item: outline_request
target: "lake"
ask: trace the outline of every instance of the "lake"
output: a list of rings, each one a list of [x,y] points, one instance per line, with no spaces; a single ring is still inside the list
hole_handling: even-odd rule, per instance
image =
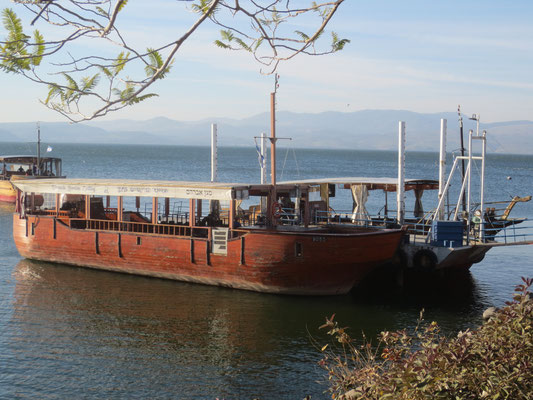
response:
[[[317,364],[322,355],[313,340],[325,345],[327,337],[317,328],[332,314],[356,336],[362,331],[372,339],[379,331],[414,327],[422,307],[427,320],[436,320],[448,335],[480,325],[482,311],[491,306],[501,306],[509,299],[521,276],[532,276],[533,245],[493,249],[460,280],[437,280],[409,289],[378,287],[335,297],[300,297],[272,295],[127,275],[25,260],[20,257],[12,241],[12,205],[0,205],[0,398],[53,399],[74,398],[279,399],[327,398],[324,373]],[[70,177],[99,178],[206,180],[210,178],[210,148],[203,147],[51,144],[53,156],[62,157],[65,174]],[[278,152],[278,181],[319,177],[352,176],[395,177],[397,172],[395,152],[340,150],[310,150],[282,148]],[[533,156],[522,156],[489,154],[486,169],[486,201],[533,194]],[[219,153],[219,181],[258,183],[260,176],[255,148],[220,148]],[[438,172],[438,153],[407,153],[406,177],[436,179]],[[35,145],[0,142],[0,154],[33,154]],[[533,218],[533,203],[519,203],[511,215]],[[367,207],[379,210],[384,199],[381,193],[371,193]],[[339,195],[334,207],[349,210],[352,201]],[[523,224],[532,235],[533,224],[528,220]],[[428,194],[426,208],[435,200]]]

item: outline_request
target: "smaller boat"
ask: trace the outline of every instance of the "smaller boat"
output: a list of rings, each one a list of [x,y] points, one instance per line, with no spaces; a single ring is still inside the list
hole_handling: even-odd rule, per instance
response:
[[[4,202],[15,203],[16,199],[16,189],[12,186],[14,181],[25,179],[46,178],[65,178],[62,174],[62,159],[54,157],[43,157],[28,155],[10,155],[8,156],[0,156],[0,201]]]
[[[446,181],[446,120],[441,120],[440,180],[416,179],[406,179],[404,175],[404,159],[405,125],[400,121],[399,141],[401,145],[399,152],[398,178],[376,177],[358,177],[328,178],[283,182],[284,185],[307,185],[309,192],[320,194],[320,207],[314,210],[314,225],[339,226],[337,225],[392,228],[404,227],[405,235],[394,261],[396,265],[419,272],[468,270],[473,264],[481,262],[491,247],[533,243],[529,235],[515,227],[527,219],[523,218],[509,218],[510,212],[517,203],[531,201],[531,196],[520,197],[516,196],[510,201],[486,202],[484,198],[486,149],[486,132],[469,132],[468,155],[456,156]],[[330,198],[335,197],[342,189],[348,189],[352,195],[353,209],[342,211],[331,209]],[[367,211],[366,204],[370,192],[381,190],[385,193],[384,205],[377,214]],[[466,163],[462,176],[457,176],[454,182],[458,181],[460,190],[457,201],[452,203],[449,198],[449,191],[454,174],[462,162]],[[437,205],[429,212],[424,212],[422,197],[425,192],[438,190]],[[478,193],[474,193],[470,176],[475,161],[482,163]],[[409,191],[414,192],[414,208],[411,213],[407,213],[405,195]],[[396,211],[391,209],[386,195],[393,191],[396,198]],[[474,155],[473,141],[481,143],[481,156]],[[474,202],[474,194],[479,195],[479,202]]]

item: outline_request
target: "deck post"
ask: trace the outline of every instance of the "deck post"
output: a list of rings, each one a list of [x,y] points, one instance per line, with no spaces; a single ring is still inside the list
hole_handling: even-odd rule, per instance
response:
[[[164,208],[164,214],[166,218],[167,222],[168,220],[170,208],[170,200],[167,196],[165,199]]]
[[[438,220],[444,220],[444,202],[440,202],[441,197],[444,195],[444,190],[446,174],[446,146],[447,124],[447,119],[441,119],[440,142],[439,168],[439,185],[438,196],[440,207],[438,210]]]
[[[234,228],[235,218],[235,200],[233,199],[230,200],[229,213],[229,220],[228,225],[230,229],[230,233],[232,228]],[[230,235],[231,237],[231,232]]]
[[[158,220],[158,198],[153,196],[152,201],[152,224],[157,224]]]
[[[202,201],[201,199],[197,199],[196,206],[196,219],[198,223],[201,221],[202,215]]]
[[[304,194],[304,226],[307,227],[309,226],[310,220],[310,216],[309,197],[309,193],[307,190]]]
[[[274,220],[272,213],[273,208],[272,206],[274,201],[272,195],[273,197],[273,188],[271,187],[268,192],[266,200],[266,210],[265,221],[265,225],[269,227],[273,226],[273,218]]]
[[[90,207],[90,203],[91,199],[90,195],[86,195],[84,196],[85,202],[85,218],[86,220],[90,220],[91,218]]]
[[[110,207],[110,196],[106,196],[106,208],[109,209]]]
[[[195,214],[196,216],[195,207],[195,203],[196,205],[195,199],[189,199],[189,226],[194,228],[196,220]]]
[[[397,196],[397,220],[398,224],[403,225],[404,221],[405,213],[405,192],[404,194],[405,186],[405,121],[399,121],[399,131],[398,154],[398,173]]]
[[[61,208],[60,201],[60,195],[58,192],[55,196],[55,210],[56,216],[59,216],[60,206]]]
[[[123,198],[122,196],[118,196],[117,199],[117,220],[118,222],[122,222],[123,220]]]
[[[140,196],[136,196],[135,199],[135,206],[137,210],[138,213],[139,211],[141,202],[140,200]]]

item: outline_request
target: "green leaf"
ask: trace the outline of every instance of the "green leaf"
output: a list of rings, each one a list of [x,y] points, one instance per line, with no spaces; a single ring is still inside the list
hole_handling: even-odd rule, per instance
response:
[[[8,41],[15,41],[22,40],[24,35],[23,30],[22,22],[21,21],[13,10],[7,8],[2,11],[3,22],[5,29],[9,32],[9,36]]]
[[[108,78],[112,78],[113,76],[112,72],[107,68],[102,66],[101,66],[99,68]]]
[[[299,31],[295,31],[296,34],[301,37],[304,41],[308,41],[309,40],[309,36],[307,35],[303,32]]]
[[[53,85],[49,85],[49,90],[48,95],[44,103],[47,104],[49,104],[50,100],[51,100],[56,97],[61,95],[62,94],[62,90],[60,87]]]
[[[41,65],[40,64],[42,60],[42,55],[44,54],[45,50],[44,39],[43,37],[38,30],[34,30],[34,39],[36,48],[35,48],[32,56],[31,63],[35,66]]]
[[[254,51],[255,51],[260,47],[263,42],[264,38],[262,37],[258,39],[254,47]]]
[[[90,92],[97,85],[100,79],[100,75],[98,73],[91,77],[92,78],[86,77],[82,78],[83,85],[82,87],[82,91],[85,92]]]
[[[109,17],[109,15],[107,11],[102,8],[97,6],[96,8],[95,6],[96,11],[101,15],[105,17]]]
[[[242,40],[240,38],[236,38],[236,42],[241,46],[241,48],[249,52],[251,52],[252,51],[250,47]]]
[[[232,48],[228,45],[219,40],[215,40],[214,43],[217,46],[224,49],[229,49]]]
[[[234,37],[231,31],[229,30],[221,30],[220,33],[223,41],[224,40],[228,42],[231,42],[234,38]]]
[[[118,10],[118,12],[122,11],[123,9],[126,5],[128,1],[129,0],[123,0],[123,1],[119,7]]]
[[[113,75],[116,76],[123,70],[125,66],[128,61],[130,55],[129,51],[128,53],[121,52],[117,57],[113,63],[113,67],[114,71],[113,70]]]
[[[338,35],[334,32],[331,33],[332,37],[332,49],[334,52],[339,51],[343,49],[347,43],[350,43],[350,40],[346,39],[340,39],[339,41]]]

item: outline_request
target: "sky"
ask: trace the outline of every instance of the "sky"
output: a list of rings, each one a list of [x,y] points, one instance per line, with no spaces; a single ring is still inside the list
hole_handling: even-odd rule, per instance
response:
[[[466,114],[477,113],[484,122],[533,119],[533,0],[495,1],[491,0],[477,1],[378,0],[374,1],[345,0],[328,27],[351,42],[344,50],[335,54],[316,57],[301,55],[281,65],[278,71],[280,76],[276,109],[283,111],[318,113],[328,111],[350,112],[368,109],[389,109],[431,113],[455,111],[459,103]],[[109,115],[104,120],[131,119],[143,120],[162,116],[177,120],[190,120],[226,118],[244,118],[269,111],[269,94],[274,88],[274,77],[261,74],[259,65],[247,54],[218,49],[213,43],[220,29],[206,22],[186,43],[178,54],[170,75],[152,87],[151,91],[158,93],[158,97]],[[154,47],[185,29],[191,16],[177,8],[175,0],[153,0],[149,2],[132,1],[128,4],[118,25],[133,43]],[[0,72],[0,122],[65,121],[64,117],[47,109],[38,102],[47,96],[47,89],[14,75]],[[77,52],[92,51],[98,45],[84,42]],[[21,10],[10,1],[0,0],[0,9],[10,7],[17,11]],[[30,19],[22,14],[24,26],[29,26]],[[37,26],[42,32],[47,32],[47,26]],[[301,0],[294,3],[304,5],[309,2]],[[2,26],[0,37],[6,37]]]

